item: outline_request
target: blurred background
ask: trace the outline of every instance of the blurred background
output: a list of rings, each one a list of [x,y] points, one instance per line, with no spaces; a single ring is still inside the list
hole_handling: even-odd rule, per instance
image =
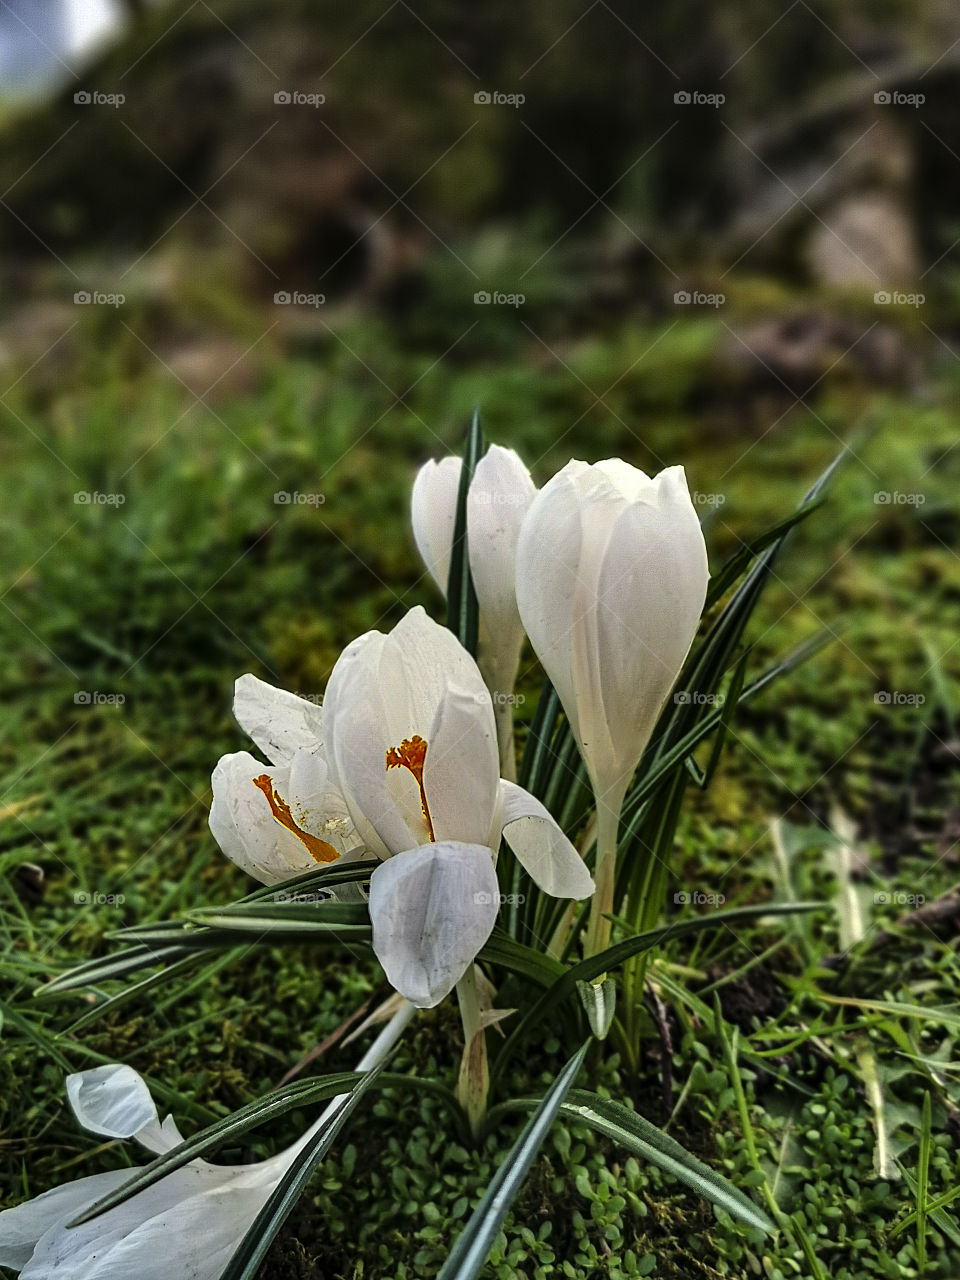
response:
[[[409,481],[423,459],[457,449],[475,404],[491,439],[519,448],[540,484],[570,457],[622,456],[651,471],[682,461],[705,520],[713,567],[789,510],[845,440],[853,444],[828,507],[798,533],[754,641],[762,658],[827,627],[834,640],[782,696],[744,714],[746,783],[729,776],[712,790],[713,821],[755,809],[820,816],[838,792],[877,838],[922,841],[910,787],[953,763],[953,679],[958,670],[957,362],[960,16],[950,4],[795,2],[776,14],[749,0],[709,8],[684,2],[641,14],[630,4],[491,0],[482,12],[429,2],[371,0],[319,8],[306,0],[6,0],[0,6],[0,410],[4,480],[0,668],[11,700],[2,745],[9,784],[3,817],[7,865],[35,862],[66,897],[105,877],[146,886],[152,911],[227,875],[205,831],[208,773],[219,752],[239,745],[228,714],[232,678],[244,670],[316,696],[342,644],[418,602],[437,608],[408,535]],[[102,911],[67,916],[69,945],[108,926]]]
[[[378,982],[375,971],[329,961],[321,983],[289,952],[204,978],[169,1022],[166,1005],[143,1000],[73,1039],[51,1039],[64,1014],[30,997],[50,972],[93,954],[108,930],[249,890],[206,832],[210,771],[219,754],[246,746],[229,713],[233,679],[244,670],[316,698],[342,645],[369,627],[389,628],[411,604],[442,608],[417,562],[408,525],[409,484],[422,461],[458,449],[475,404],[490,439],[519,449],[540,484],[571,457],[622,456],[651,472],[680,461],[703,516],[713,570],[763,528],[786,515],[845,441],[852,447],[824,506],[796,532],[754,624],[752,671],[824,628],[831,644],[736,718],[736,743],[706,795],[694,792],[678,833],[677,872],[725,889],[727,905],[784,889],[767,824],[783,816],[796,858],[791,892],[828,896],[822,835],[838,805],[854,819],[862,880],[933,900],[955,881],[960,828],[956,679],[960,671],[958,304],[960,300],[960,10],[943,0],[806,0],[638,6],[619,0],[491,0],[479,7],[424,0],[270,0],[0,0],[0,679],[4,693],[0,735],[0,933],[9,958],[0,1094],[22,1099],[7,1148],[15,1180],[26,1151],[41,1185],[57,1181],[63,1069],[116,1056],[222,1108],[256,1097]],[[529,654],[520,687],[533,694],[539,677]],[[762,1018],[764,993],[754,988],[745,1004]]]

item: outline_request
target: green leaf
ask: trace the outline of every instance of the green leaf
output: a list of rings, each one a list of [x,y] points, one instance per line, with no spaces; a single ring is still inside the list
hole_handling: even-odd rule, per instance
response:
[[[483,437],[478,409],[475,409],[467,436],[460,474],[447,593],[447,625],[467,651],[476,657],[479,621],[478,607],[470,570],[467,531],[467,495],[473,475],[483,449]]]
[[[197,950],[170,965],[151,974],[140,981],[127,986],[112,996],[98,1002],[71,1023],[61,1034],[72,1035],[96,1020],[142,994],[149,989],[193,966],[203,958],[204,952]]]
[[[117,1206],[193,1160],[205,1157],[225,1144],[266,1123],[296,1108],[330,1099],[353,1090],[364,1077],[364,1073],[343,1072],[289,1084],[241,1108],[231,1115],[207,1127],[178,1146],[151,1161],[123,1185],[88,1208],[67,1226],[76,1227]]]
[[[746,570],[751,561],[775,541],[780,539],[821,505],[824,499],[819,498],[803,504],[790,514],[772,525],[745,544],[732,556],[710,580],[705,603],[705,610],[713,606]]]
[[[528,733],[518,774],[518,782],[538,798],[542,798],[545,774],[550,758],[550,744],[556,730],[561,713],[561,706],[559,696],[549,679],[545,679],[539,695],[536,712]]]
[[[560,962],[538,950],[515,941],[499,929],[495,929],[479,954],[479,958],[530,979],[541,986],[548,987],[566,970]]]
[[[713,708],[667,752],[654,755],[645,769],[642,761],[637,780],[624,805],[623,814],[625,820],[638,812],[642,804],[672,771],[683,764],[690,752],[721,723],[726,706]],[[741,692],[737,704],[749,702],[781,676],[790,672],[835,638],[832,632],[824,630],[799,646],[765,671]],[[629,826],[621,841],[622,848],[634,832]]]
[[[492,1066],[492,1076],[497,1077],[512,1054],[534,1027],[576,991],[578,982],[588,982],[602,974],[615,969],[631,957],[658,946],[672,938],[680,938],[707,928],[718,927],[730,928],[744,922],[750,922],[767,915],[785,915],[814,910],[824,906],[819,903],[788,903],[747,907],[715,912],[708,917],[679,920],[621,941],[599,953],[561,971],[537,1000],[529,1006],[502,1046]]]
[[[612,977],[607,977],[601,982],[578,981],[576,985],[581,1002],[586,1012],[592,1032],[599,1041],[606,1039],[613,1021],[616,1009],[616,983]]]
[[[90,987],[159,965],[168,966],[164,971],[168,977],[177,971],[179,962],[199,951],[266,945],[329,942],[340,942],[349,947],[368,947],[373,936],[365,903],[341,903],[329,898],[316,902],[270,902],[259,900],[196,910],[186,919],[128,928],[113,935],[135,944],[124,950],[69,969],[35,992],[37,996],[55,995],[81,987]]]
[[[188,918],[212,928],[247,933],[269,933],[272,940],[278,934],[291,938],[315,939],[317,935],[331,934],[349,941],[369,941],[372,932],[366,903],[345,903],[328,899],[317,902],[294,901],[269,903],[265,902],[241,903],[221,908],[199,908],[189,913]]]
[[[173,945],[164,947],[138,946],[70,968],[59,975],[50,982],[36,989],[33,994],[38,998],[56,994],[80,987],[96,986],[102,982],[160,964],[172,963],[181,959],[187,954],[188,948],[182,945]]]
[[[437,1280],[472,1280],[479,1275],[510,1207],[525,1179],[530,1167],[549,1131],[580,1068],[591,1041],[589,1039],[570,1059],[542,1099],[529,1101],[534,1113],[499,1168],[464,1230],[456,1241],[439,1275]]]
[[[705,695],[716,691],[720,680],[772,574],[773,567],[790,532],[789,528],[766,547],[685,667],[678,681],[679,688]],[[702,703],[673,703],[662,734],[655,733],[657,753],[675,743],[702,714]],[[797,511],[803,510],[818,498],[848,450],[846,445],[806,494]]]
[[[221,1276],[220,1280],[253,1280],[273,1240],[306,1188],[316,1168],[320,1164],[348,1119],[379,1074],[380,1066],[366,1073],[351,1094],[297,1155],[251,1226]]]
[[[758,1206],[724,1177],[697,1159],[674,1139],[622,1103],[583,1091],[574,1091],[560,1109],[563,1114],[579,1121],[643,1159],[669,1173],[685,1185],[738,1220],[767,1234],[775,1229],[772,1221]],[[537,1104],[535,1099],[517,1099],[500,1104],[495,1112],[529,1108]]]
[[[279,882],[262,886],[243,898],[243,903],[265,900],[282,900],[282,895],[292,899],[298,895],[343,885],[368,881],[378,862],[365,861],[349,863],[345,865],[334,864],[317,868],[298,876]]]

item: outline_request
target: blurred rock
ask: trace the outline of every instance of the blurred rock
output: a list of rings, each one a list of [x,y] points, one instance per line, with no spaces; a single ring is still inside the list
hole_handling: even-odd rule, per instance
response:
[[[897,385],[908,382],[916,372],[916,358],[901,334],[889,325],[877,324],[871,328],[851,318],[819,311],[812,311],[801,314],[764,319],[741,330],[725,339],[719,357],[719,365],[733,381],[745,383],[751,387],[780,385],[801,397],[828,373],[845,372],[880,383]]]
[[[920,274],[915,232],[911,218],[894,196],[879,192],[855,196],[839,201],[812,230],[807,255],[811,275],[818,284],[841,290],[873,292],[891,288],[910,290]]]
[[[164,362],[174,376],[184,384],[195,396],[214,403],[253,391],[257,385],[263,369],[263,352],[260,344],[251,349],[226,336],[215,335],[188,342],[162,354]]]

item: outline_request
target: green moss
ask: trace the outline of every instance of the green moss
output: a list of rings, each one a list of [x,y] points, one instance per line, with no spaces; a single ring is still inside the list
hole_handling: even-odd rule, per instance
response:
[[[0,819],[5,1038],[0,1089],[8,1100],[2,1155],[12,1199],[127,1159],[78,1133],[63,1110],[63,1071],[118,1057],[150,1075],[188,1129],[262,1094],[379,988],[376,967],[322,950],[258,950],[119,1011],[81,1034],[53,1036],[86,1007],[81,996],[40,1004],[30,994],[51,972],[100,950],[107,930],[237,896],[250,886],[219,854],[206,828],[209,772],[220,753],[245,746],[228,713],[232,679],[246,669],[303,692],[318,693],[341,646],[364,628],[389,625],[411,604],[441,605],[417,562],[407,524],[410,479],[421,460],[456,446],[473,403],[481,404],[490,438],[519,447],[541,481],[570,455],[684,462],[697,492],[724,495],[708,525],[713,566],[794,504],[865,408],[876,426],[838,476],[827,504],[798,531],[751,629],[755,669],[825,625],[836,642],[736,717],[734,745],[708,792],[691,789],[676,841],[675,882],[722,887],[729,904],[782,893],[767,824],[774,814],[810,831],[791,861],[798,895],[835,892],[817,820],[838,800],[882,847],[876,812],[908,833],[902,858],[874,865],[875,886],[934,897],[954,879],[950,861],[932,861],[937,836],[909,844],[910,794],[931,775],[931,751],[951,730],[957,674],[956,417],[947,386],[923,405],[828,382],[811,410],[795,407],[766,435],[711,388],[719,334],[714,322],[620,323],[554,353],[500,332],[493,358],[480,341],[444,363],[374,321],[356,321],[309,360],[267,361],[258,388],[211,411],[188,407],[180,388],[134,351],[103,353],[105,333],[82,327],[78,360],[53,392],[26,380],[7,398],[28,427],[0,444],[9,497],[4,514],[6,608],[0,617],[0,676],[19,689],[0,736],[0,761],[11,783]],[[906,1184],[873,1179],[873,1120],[856,1078],[857,1037],[816,993],[954,1000],[953,953],[932,935],[909,933],[848,976],[811,972],[839,943],[832,919],[788,936],[769,964],[788,1027],[818,1026],[818,1037],[785,1057],[798,1093],[741,1062],[763,1168],[785,1213],[798,1214],[832,1280],[911,1274],[914,1239],[889,1230],[913,1205]],[[436,1098],[391,1090],[375,1098],[325,1163],[264,1272],[274,1277],[427,1278],[435,1273],[518,1126],[514,1121],[467,1149]],[[576,1124],[558,1125],[506,1222],[487,1271],[492,1277],[700,1277],[804,1274],[802,1256],[785,1234],[763,1244],[653,1168],[641,1166]],[[671,1130],[707,1161],[748,1187],[754,1176],[719,1046],[698,1014],[672,1000],[676,1088],[696,1077]],[[933,1078],[900,1054],[955,1056],[942,1027],[907,1024],[895,1035],[880,1017],[870,1034],[881,1063],[911,1066],[889,1089],[903,1109],[898,1150],[911,1168],[911,1134],[923,1089],[935,1087],[941,1121],[960,1100],[952,1073]],[[737,939],[723,931],[664,957],[693,989],[750,961],[785,931],[760,927]],[[650,1025],[635,1076],[610,1057],[592,1066],[593,1083],[662,1123],[660,1041]],[[453,1082],[459,1034],[453,1009],[426,1016],[392,1068]],[[509,1092],[543,1090],[565,1055],[560,1035],[541,1044],[504,1084]],[[931,1224],[927,1276],[953,1276],[956,1247]],[[960,1179],[955,1150],[938,1139],[930,1178],[937,1193]],[[14,885],[17,866],[39,861],[47,876],[42,899],[22,902]],[[293,1136],[308,1117],[292,1115],[274,1131],[250,1136],[256,1155]],[[123,506],[74,504],[77,490],[124,493]],[[875,503],[876,491],[922,492],[924,505]],[[924,695],[922,707],[875,702],[884,689]],[[276,490],[322,494],[316,505],[275,505]],[[121,706],[76,704],[80,690],[124,695]],[[122,905],[83,906],[76,892],[122,893]],[[953,785],[944,777],[925,809],[942,817]],[[323,1069],[352,1065],[352,1049],[325,1054]],[[537,679],[524,674],[530,713]]]

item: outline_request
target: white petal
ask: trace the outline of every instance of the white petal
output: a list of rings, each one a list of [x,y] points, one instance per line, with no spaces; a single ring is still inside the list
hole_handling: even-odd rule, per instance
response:
[[[318,756],[300,752],[289,767],[267,767],[245,751],[221,757],[212,775],[213,801],[209,817],[210,829],[222,851],[246,872],[266,884],[277,883],[303,871],[315,869],[318,864],[301,839],[274,820],[266,797],[252,781],[263,775],[270,777],[274,792],[289,804],[296,824],[336,848],[343,858],[352,858],[362,851],[362,843],[346,815],[346,801],[330,784],[327,764]]]
[[[258,1173],[193,1163],[178,1170],[116,1208],[80,1227],[67,1229],[62,1221],[47,1231],[38,1243],[32,1258],[21,1274],[21,1280],[173,1280],[217,1280],[278,1178],[280,1172],[274,1164],[265,1178]]]
[[[467,524],[470,567],[479,607],[491,636],[513,640],[523,632],[516,603],[515,570],[516,549],[523,520],[536,492],[528,470],[514,450],[491,446],[477,464],[467,497]]]
[[[236,680],[233,710],[237,722],[272,763],[278,765],[287,764],[296,751],[320,751],[322,747],[321,712],[318,706],[294,694],[274,687],[248,673]]]
[[[425,737],[447,688],[453,683],[482,700],[485,686],[476,663],[448,628],[437,623],[419,606],[407,613],[386,637],[379,663],[379,671],[392,734],[418,732]]]
[[[508,781],[500,781],[503,800],[503,835],[523,867],[539,887],[552,896],[582,900],[593,893],[594,883],[580,855],[564,834],[544,805],[526,790]]]
[[[459,458],[447,457],[438,462],[431,460],[421,468],[414,482],[411,513],[414,538],[423,562],[444,596],[446,595],[450,570],[461,462]]]
[[[69,1221],[86,1207],[107,1195],[135,1175],[136,1169],[128,1168],[85,1177],[53,1189],[13,1208],[0,1212],[0,1265],[19,1271],[25,1267],[41,1237],[59,1223]]]
[[[611,738],[617,746],[620,770],[632,770],[651,734],[660,711],[675,682],[695,634],[704,603],[708,579],[706,550],[699,522],[684,486],[685,506],[672,502],[664,507],[638,503],[626,507],[617,520],[599,568],[597,584],[597,649],[601,655],[599,700],[605,714]]]
[[[579,580],[581,541],[580,505],[575,484],[576,468],[585,464],[571,463],[545,486],[533,501],[522,526],[517,548],[516,585],[519,612],[528,636],[562,703],[575,733],[579,739],[579,720],[572,659],[574,609]]]
[[[371,881],[369,906],[373,932],[373,948],[392,986],[414,1004],[422,1008],[434,1007],[449,993],[485,943],[493,927],[498,910],[499,889],[490,848],[483,846],[447,842],[423,846],[388,859],[374,871]]]
[[[373,631],[344,650],[331,675],[325,699],[326,731],[335,780],[344,795],[358,831],[376,851],[396,853],[418,847],[427,837],[416,782],[406,769],[386,769],[386,752],[416,735],[427,741],[430,760],[430,735],[447,692],[455,685],[467,700],[476,699],[477,753],[487,751],[486,734],[492,727],[492,709],[479,669],[451,632],[428,617],[421,607],[410,611],[387,637]]]
[[[437,841],[454,840],[468,844],[487,844],[498,803],[499,763],[494,716],[489,694],[485,688],[468,691],[453,684],[445,693],[429,733],[424,769],[424,784]],[[416,793],[415,783],[408,775],[407,786]]]
[[[157,1109],[142,1077],[131,1067],[121,1064],[110,1064],[66,1076],[66,1090],[69,1104],[81,1126],[90,1132],[114,1138],[131,1138],[151,1123],[159,1125]]]
[[[406,804],[399,802],[391,786],[393,779],[386,771],[386,753],[389,746],[398,745],[402,739],[391,742],[386,709],[379,682],[377,660],[386,638],[378,633],[369,633],[370,644],[356,641],[341,655],[329,680],[325,702],[330,761],[337,782],[349,806],[351,817],[366,844],[380,854],[416,847],[422,839],[419,803],[410,795]]]

